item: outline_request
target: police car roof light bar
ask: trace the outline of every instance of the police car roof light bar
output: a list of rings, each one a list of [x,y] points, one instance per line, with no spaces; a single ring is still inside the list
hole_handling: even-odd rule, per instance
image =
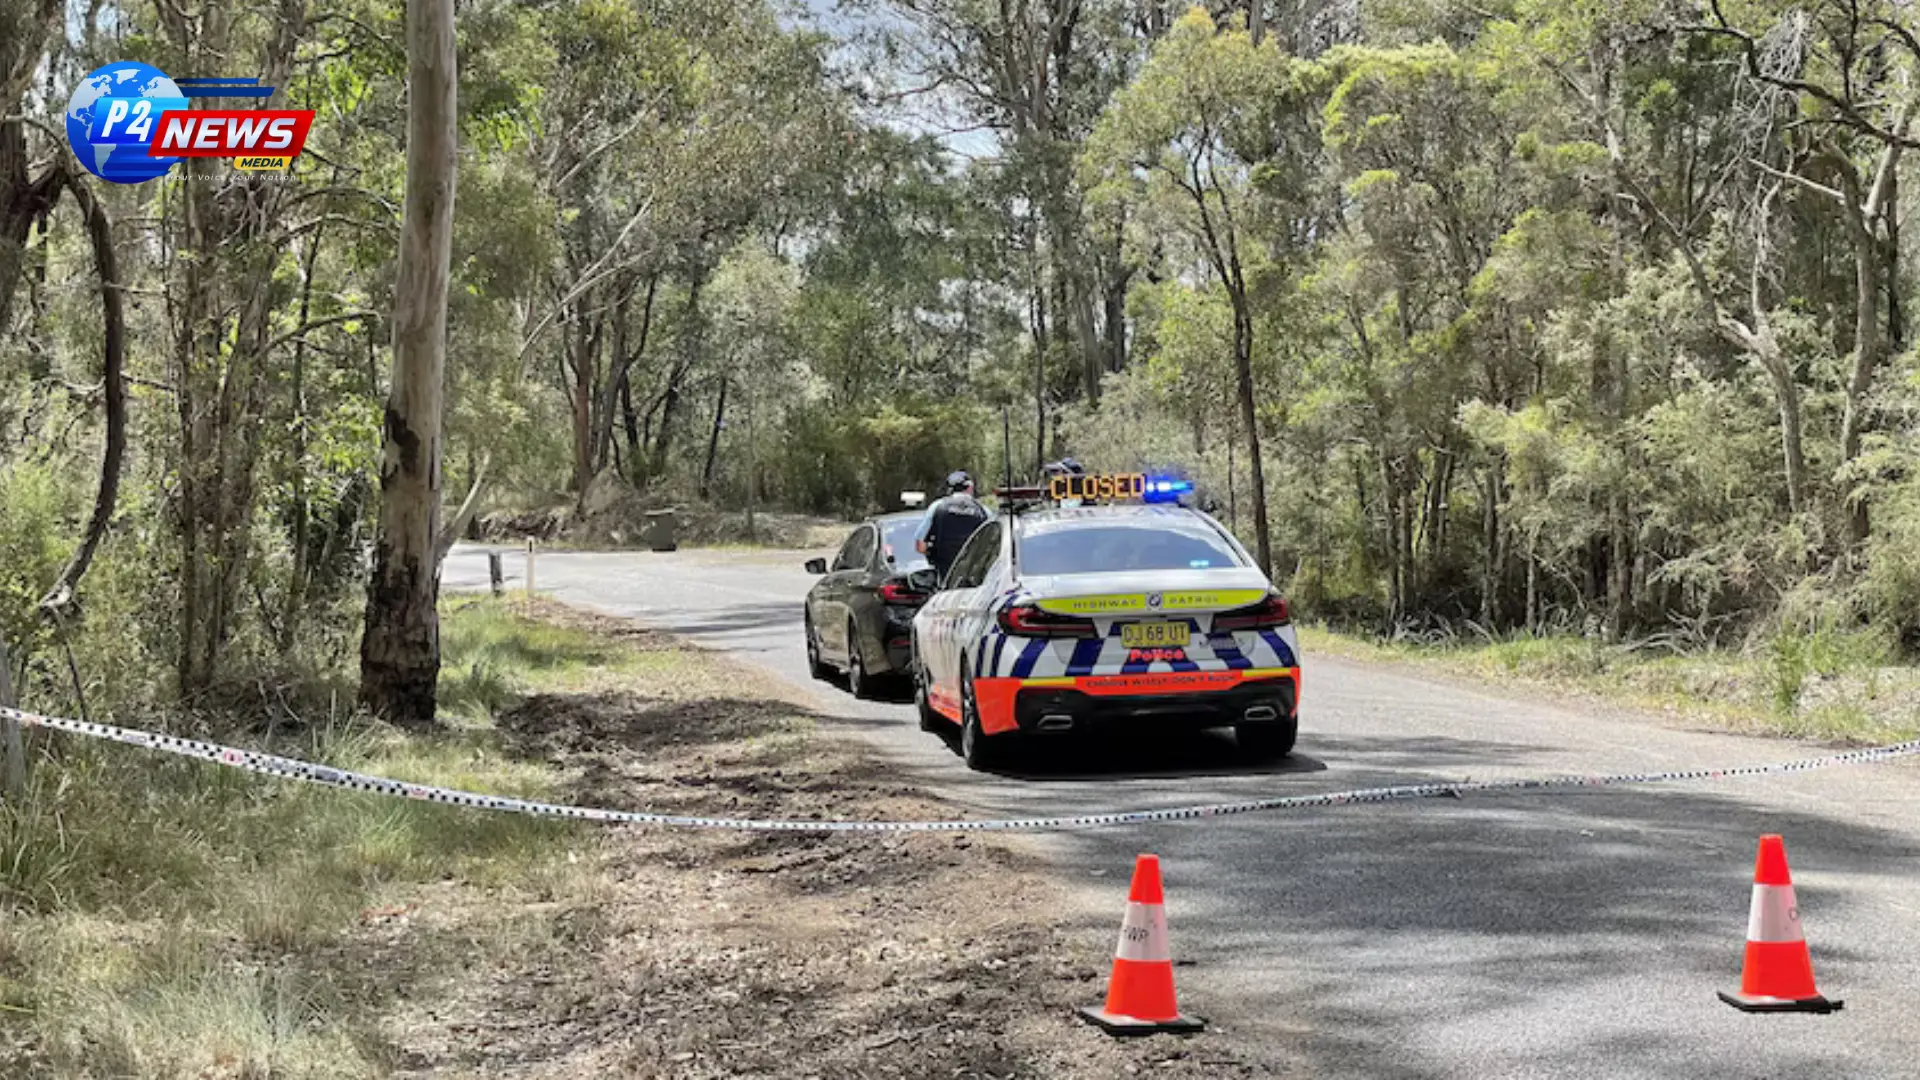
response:
[[[993,494],[1008,509],[1024,509],[1046,501],[1046,488],[1037,485],[1007,486],[994,489]]]
[[[1178,503],[1183,496],[1192,495],[1194,488],[1193,483],[1188,480],[1151,476],[1146,479],[1143,500],[1148,503]]]

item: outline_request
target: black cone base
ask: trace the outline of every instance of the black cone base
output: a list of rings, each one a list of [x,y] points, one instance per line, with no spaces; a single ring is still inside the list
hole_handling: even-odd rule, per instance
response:
[[[1717,994],[1721,1000],[1743,1012],[1762,1013],[1801,1012],[1805,1013],[1828,1014],[1842,1010],[1843,1002],[1839,1000],[1831,1000],[1819,995],[1800,999],[1789,999],[1731,993],[1722,991]]]
[[[1110,1035],[1122,1037],[1162,1033],[1189,1034],[1201,1032],[1205,1027],[1205,1021],[1197,1018],[1178,1016],[1170,1020],[1154,1021],[1109,1013],[1099,1007],[1084,1007],[1077,1011],[1083,1019],[1099,1027]]]

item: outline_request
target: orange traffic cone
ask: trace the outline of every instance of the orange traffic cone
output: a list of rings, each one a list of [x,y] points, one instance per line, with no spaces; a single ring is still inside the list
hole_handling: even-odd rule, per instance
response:
[[[1081,1016],[1113,1035],[1138,1035],[1162,1032],[1189,1033],[1204,1029],[1204,1021],[1181,1015],[1177,1010],[1159,863],[1156,856],[1142,854],[1137,859],[1111,975],[1109,992],[1104,1008],[1087,1007],[1080,1010]]]
[[[1781,836],[1769,834],[1760,838],[1756,865],[1741,988],[1738,993],[1719,992],[1719,998],[1738,1009],[1749,1012],[1799,1012],[1830,1013],[1841,1009],[1842,1001],[1827,999],[1817,991]]]

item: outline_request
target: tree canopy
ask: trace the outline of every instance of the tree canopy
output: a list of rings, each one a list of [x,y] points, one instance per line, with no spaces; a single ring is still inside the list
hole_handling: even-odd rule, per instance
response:
[[[1574,629],[1621,641],[1658,635],[1694,643],[1811,620],[1871,629],[1894,648],[1920,649],[1920,366],[1912,350],[1905,212],[1919,50],[1907,7],[1829,2],[1301,6],[1261,14],[1228,3],[1188,9],[1087,0],[862,0],[826,15],[670,0],[475,1],[457,9],[458,153],[444,375],[444,496],[456,505],[484,469],[489,509],[580,508],[610,483],[648,500],[856,515],[960,467],[994,478],[1069,453],[1093,467],[1186,470],[1308,614],[1390,628],[1468,618],[1490,633]],[[406,177],[408,74],[404,5],[388,0],[129,1],[12,5],[0,31],[0,521],[0,627],[19,656],[61,640],[144,661],[157,691],[207,702],[298,656],[349,651],[373,543]],[[259,70],[287,105],[318,111],[306,153],[286,175],[198,166],[134,187],[89,177],[57,137],[67,89],[96,65],[124,57],[187,74]]]

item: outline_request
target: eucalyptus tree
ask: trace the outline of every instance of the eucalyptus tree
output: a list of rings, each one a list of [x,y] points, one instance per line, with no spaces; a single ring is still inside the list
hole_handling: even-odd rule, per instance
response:
[[[1271,156],[1304,149],[1283,144],[1288,127],[1278,117],[1303,105],[1293,61],[1270,41],[1256,47],[1245,30],[1219,29],[1204,9],[1194,8],[1180,18],[1157,46],[1136,80],[1117,94],[1087,145],[1083,169],[1099,200],[1137,207],[1143,231],[1177,236],[1223,290],[1232,313],[1232,357],[1240,419],[1251,475],[1252,514],[1257,555],[1263,568],[1273,568],[1260,418],[1254,386],[1255,278],[1267,267],[1268,255],[1254,231],[1254,170]]]

